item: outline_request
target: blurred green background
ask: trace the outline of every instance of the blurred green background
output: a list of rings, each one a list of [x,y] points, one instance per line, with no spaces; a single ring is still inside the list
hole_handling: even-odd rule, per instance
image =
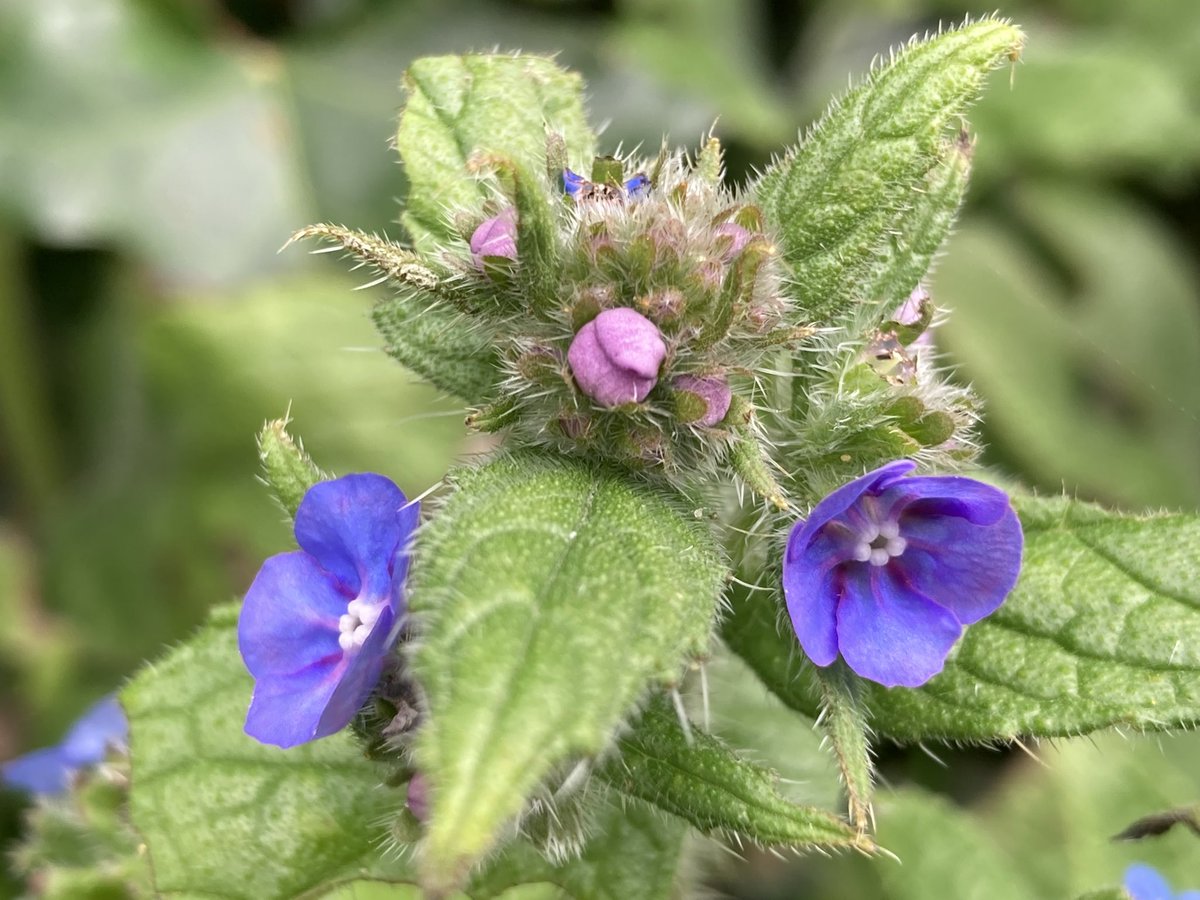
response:
[[[383,357],[365,314],[373,297],[337,260],[278,248],[295,228],[321,219],[401,236],[396,221],[406,182],[389,141],[400,102],[399,76],[417,55],[495,48],[553,52],[587,78],[593,123],[606,123],[604,149],[695,142],[716,118],[734,182],[763,165],[881,52],[917,33],[991,9],[926,0],[390,0],[0,0],[0,760],[55,739],[80,709],[199,622],[206,607],[241,593],[263,557],[286,546],[289,533],[257,481],[253,436],[263,421],[290,411],[307,447],[324,468],[385,471],[413,494],[435,482],[451,460],[472,452],[457,408]],[[1192,0],[1059,0],[1003,6],[1031,35],[1025,59],[997,75],[970,120],[978,140],[975,178],[964,218],[931,284],[936,302],[956,312],[938,340],[988,403],[989,462],[1047,492],[1063,490],[1131,509],[1200,507],[1200,292],[1194,251],[1200,238],[1200,6]],[[1105,883],[1130,859],[1148,858],[1200,888],[1200,839],[1174,833],[1150,848],[1112,848],[1106,837],[1155,805],[1200,800],[1195,740],[1108,741],[1052,751],[1044,768],[1013,752],[941,752],[948,769],[916,751],[884,750],[884,775],[908,788],[880,802],[880,829],[907,864],[803,863],[705,864],[713,889],[729,896],[996,897],[979,878],[953,884],[958,841],[976,842],[1005,866],[1035,873],[1010,896],[1061,896]],[[0,841],[17,833],[21,798],[0,794]],[[926,854],[912,835],[952,823],[944,854]],[[836,803],[826,786],[813,781],[814,796]]]

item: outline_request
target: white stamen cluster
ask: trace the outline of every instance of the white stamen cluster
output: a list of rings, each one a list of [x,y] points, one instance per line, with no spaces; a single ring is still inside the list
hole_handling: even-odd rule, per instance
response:
[[[855,560],[869,563],[874,566],[883,566],[891,559],[902,555],[908,543],[901,535],[898,521],[889,519],[879,524],[872,522],[866,524],[858,534],[853,556]]]
[[[346,653],[362,646],[379,617],[381,609],[381,605],[370,605],[356,598],[347,605],[347,612],[339,618],[339,645]]]

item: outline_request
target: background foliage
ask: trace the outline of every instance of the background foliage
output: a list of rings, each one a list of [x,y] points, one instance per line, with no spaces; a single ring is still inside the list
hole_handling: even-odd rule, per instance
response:
[[[0,0],[0,562],[0,759],[52,740],[94,698],[194,628],[209,607],[241,594],[262,557],[286,545],[288,531],[255,477],[253,437],[262,421],[290,409],[313,454],[334,471],[381,470],[415,494],[438,479],[450,460],[474,453],[454,409],[381,355],[354,278],[295,249],[274,252],[294,228],[319,219],[400,234],[395,222],[406,182],[390,148],[401,72],[417,55],[501,46],[553,52],[587,79],[593,122],[611,121],[602,148],[694,142],[716,117],[735,182],[766,162],[880,51],[939,22],[989,10],[923,0],[790,3],[779,0],[437,0],[41,0]],[[978,143],[967,211],[931,286],[936,301],[956,312],[938,338],[987,401],[990,462],[1018,480],[1131,509],[1200,507],[1200,294],[1192,251],[1200,234],[1200,10],[1187,0],[1029,2],[1002,7],[1029,31],[1029,47],[1008,88],[1001,73],[970,118]],[[768,856],[706,864],[707,880],[732,897],[850,894],[885,897],[948,896],[1067,896],[1114,881],[1128,860],[1149,859],[1182,884],[1200,870],[1200,843],[1182,830],[1147,846],[1112,848],[1107,838],[1140,814],[1196,800],[1197,741],[1185,736],[1042,747],[1043,766],[1014,751],[938,751],[948,769],[914,749],[883,748],[882,770],[893,787],[877,804],[881,842],[905,858],[906,866],[852,859],[784,864]],[[831,804],[829,772],[795,771],[815,736],[782,721],[751,677],[731,664],[714,673],[714,711],[723,735],[801,781],[795,800]],[[19,827],[20,797],[0,796],[0,834],[9,839]],[[937,828],[953,832],[936,850],[912,842]],[[951,881],[967,853],[979,862],[966,885]]]

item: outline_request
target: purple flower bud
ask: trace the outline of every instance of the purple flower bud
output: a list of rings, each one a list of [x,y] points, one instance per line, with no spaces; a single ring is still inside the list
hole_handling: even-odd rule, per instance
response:
[[[666,347],[656,325],[632,308],[620,307],[602,312],[577,333],[568,350],[568,361],[579,388],[602,406],[610,408],[643,400],[657,383],[658,371],[666,355]]]
[[[725,378],[721,376],[700,377],[689,375],[681,375],[672,380],[672,387],[676,390],[695,394],[703,400],[706,408],[704,414],[694,421],[694,424],[710,427],[715,425],[724,418],[730,406],[732,397],[730,388]]]
[[[723,261],[730,261],[741,252],[753,236],[749,230],[735,223],[727,222],[719,225],[714,229],[715,233],[727,237],[729,241],[729,247],[723,254]]]
[[[485,257],[502,257],[515,260],[517,256],[516,241],[516,226],[515,211],[510,206],[496,216],[485,220],[476,228],[470,239],[470,250],[477,268],[483,269]]]
[[[408,809],[419,822],[423,822],[427,820],[429,803],[427,779],[419,772],[412,776],[407,786],[406,804]]]
[[[930,300],[930,295],[924,287],[918,285],[911,293],[909,297],[898,307],[892,317],[895,322],[905,326],[918,326],[925,317],[927,306]],[[909,346],[924,348],[933,346],[932,328],[927,328],[908,342]]]
[[[1015,585],[1021,564],[1023,541],[1021,525],[1005,493],[969,478],[952,476],[905,477],[916,465],[910,461],[894,461],[835,490],[814,508],[806,521],[797,522],[789,536],[783,569],[783,588],[793,627],[805,652],[817,666],[828,666],[840,655],[859,676],[889,686],[920,686],[942,670],[946,658],[964,628],[997,610]]]

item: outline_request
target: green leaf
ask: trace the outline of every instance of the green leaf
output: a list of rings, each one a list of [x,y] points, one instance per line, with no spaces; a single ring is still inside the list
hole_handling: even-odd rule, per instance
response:
[[[623,793],[646,801],[684,819],[703,832],[740,837],[762,845],[833,848],[857,847],[868,851],[873,846],[869,840],[856,838],[855,830],[829,811],[795,804],[780,794],[776,774],[741,758],[720,740],[693,727],[685,736],[671,703],[661,696],[653,699],[634,726],[618,743],[619,755],[601,765],[596,774]]]
[[[407,290],[377,303],[372,312],[372,318],[386,343],[385,348],[388,354],[435,386],[475,405],[481,405],[493,391],[498,380],[499,362],[491,334],[459,312],[445,306],[426,305],[425,298]]]
[[[847,311],[863,298],[860,285],[879,267],[888,236],[912,204],[919,188],[941,157],[942,138],[980,91],[987,72],[1019,54],[1024,39],[1019,29],[1003,20],[986,19],[909,46],[833,106],[796,150],[769,168],[754,188],[756,200],[779,235],[783,258],[791,268],[795,294],[806,316],[819,320]]]
[[[382,769],[366,759],[346,732],[287,751],[257,743],[241,731],[252,683],[238,656],[235,627],[237,607],[219,608],[201,632],[154,666],[144,669],[120,695],[129,718],[132,765],[131,813],[134,825],[145,839],[158,895],[170,897],[291,898],[324,884],[369,873],[379,865],[384,816],[403,803],[397,792],[380,788]],[[386,866],[389,877],[404,870],[394,858]]]
[[[431,811],[422,859],[430,888],[461,884],[470,866],[492,847],[502,826],[519,812],[527,795],[556,765],[605,750],[616,728],[651,682],[676,683],[684,662],[706,648],[724,572],[707,531],[646,485],[578,463],[521,455],[457,474],[457,490],[420,537],[409,604],[421,638],[412,656],[413,671],[425,691],[428,714],[416,746],[417,761],[431,785]]]
[[[957,138],[948,142],[937,164],[931,169],[911,205],[901,216],[886,240],[879,265],[872,280],[863,292],[863,297],[874,302],[861,306],[858,314],[867,326],[877,324],[879,317],[893,313],[929,272],[935,256],[949,235],[966,192],[971,171],[973,148],[967,133],[963,130]]]
[[[951,251],[939,266],[932,290],[939,303],[955,311],[937,337],[987,402],[990,443],[1048,490],[1079,490],[1089,498],[1138,508],[1149,505],[1200,506],[1200,314],[1195,299],[1200,290],[1184,245],[1148,211],[1114,194],[1034,181],[1006,193],[1004,218],[977,216],[956,235]]]
[[[546,129],[563,134],[571,162],[590,161],[595,144],[583,110],[581,77],[559,68],[551,59],[532,56],[469,55],[432,57],[415,61],[404,76],[408,100],[400,121],[396,142],[410,183],[410,192],[402,220],[417,248],[423,252],[456,237],[446,210],[478,210],[487,195],[486,186],[472,177],[467,164],[475,153],[488,153],[520,162],[531,171],[545,170]]]
[[[1192,726],[1200,721],[1200,596],[1194,576],[1200,565],[1200,518],[1193,515],[1124,516],[1069,499],[1015,499],[1027,537],[1023,568],[1017,588],[997,613],[969,628],[947,662],[945,670],[920,689],[889,689],[864,681],[864,696],[875,732],[897,740],[989,741],[1014,739],[1023,735],[1064,736],[1121,726],[1156,730]],[[737,605],[725,627],[726,640],[785,702],[809,713],[818,693],[810,666],[797,664],[794,636],[778,628],[769,596]]]

